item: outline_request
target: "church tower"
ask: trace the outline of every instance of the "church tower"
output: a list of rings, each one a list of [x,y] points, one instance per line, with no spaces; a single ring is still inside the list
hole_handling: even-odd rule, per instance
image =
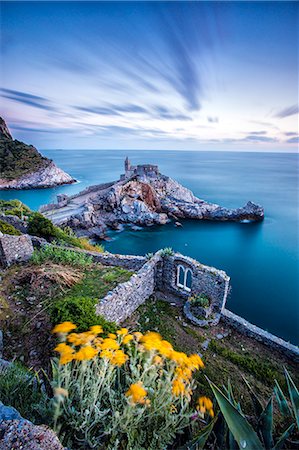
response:
[[[129,157],[126,157],[125,162],[125,172],[129,171],[131,168],[131,164],[128,158]]]

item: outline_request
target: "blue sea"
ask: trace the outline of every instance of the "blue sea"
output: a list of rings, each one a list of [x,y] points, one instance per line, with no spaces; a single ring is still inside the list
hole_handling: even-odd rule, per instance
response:
[[[134,231],[130,229],[110,233],[111,241],[104,243],[108,251],[126,254],[144,254],[169,246],[204,263],[225,270],[231,278],[231,293],[227,303],[228,308],[255,324],[295,344],[299,342],[299,279],[298,228],[298,155],[292,154],[226,152],[153,151],[48,150],[42,153],[55,160],[57,164],[78,180],[77,184],[42,190],[6,191],[0,192],[0,199],[18,198],[35,210],[41,205],[53,201],[58,193],[74,194],[89,185],[115,180],[123,170],[124,157],[128,155],[133,164],[142,163],[153,163],[159,165],[161,172],[175,179],[190,189],[200,198],[228,207],[240,207],[250,200],[265,206],[265,220],[261,223],[224,223],[197,221],[184,221],[183,228],[176,228],[171,224]]]

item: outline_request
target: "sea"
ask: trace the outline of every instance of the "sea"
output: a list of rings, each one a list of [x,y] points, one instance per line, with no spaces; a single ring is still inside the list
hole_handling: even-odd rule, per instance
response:
[[[48,189],[9,191],[0,191],[0,199],[18,198],[35,211],[43,204],[55,201],[58,193],[74,194],[90,185],[116,180],[124,170],[123,161],[127,155],[133,164],[151,163],[159,165],[160,171],[176,180],[191,190],[199,198],[227,207],[235,208],[242,206],[249,200],[262,205],[265,210],[265,220],[260,223],[235,223],[185,220],[182,227],[176,228],[173,223],[136,230],[125,228],[122,232],[110,231],[109,236],[110,240],[104,243],[106,250],[117,253],[142,255],[166,247],[170,247],[203,263],[224,270],[231,278],[231,290],[227,303],[229,309],[253,323],[298,346],[299,340],[299,293],[298,210],[298,170],[299,154],[285,153],[203,152],[188,151],[104,150],[44,150],[43,154],[52,159],[62,168],[79,181],[75,184]]]

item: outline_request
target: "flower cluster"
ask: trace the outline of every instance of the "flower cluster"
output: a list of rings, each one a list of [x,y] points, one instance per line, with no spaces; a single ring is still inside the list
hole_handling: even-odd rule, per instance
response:
[[[212,401],[208,398],[204,396],[202,397],[200,397],[197,402],[197,410],[201,413],[203,414],[208,413],[213,419],[214,415],[213,406]]]

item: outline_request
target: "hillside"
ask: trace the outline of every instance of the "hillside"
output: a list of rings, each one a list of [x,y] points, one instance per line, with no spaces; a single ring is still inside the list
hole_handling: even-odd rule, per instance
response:
[[[75,181],[72,177],[56,166],[53,161],[41,155],[35,147],[13,139],[4,120],[0,117],[0,189],[18,189],[35,188],[50,187],[58,185],[71,183]]]

